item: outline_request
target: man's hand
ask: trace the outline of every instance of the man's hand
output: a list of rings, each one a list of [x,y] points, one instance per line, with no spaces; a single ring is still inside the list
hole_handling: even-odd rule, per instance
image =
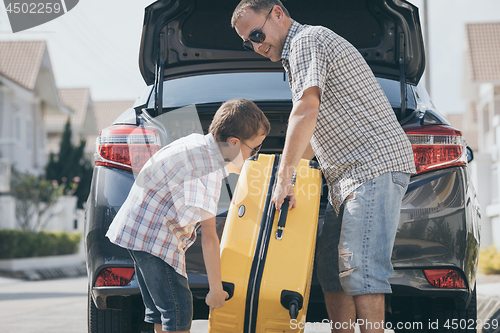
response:
[[[278,178],[273,194],[271,201],[275,204],[277,210],[280,210],[285,198],[289,198],[289,209],[296,207],[296,199],[294,193],[294,189],[291,183],[291,180],[287,180]]]
[[[227,292],[222,289],[222,286],[220,289],[214,290],[210,290],[206,297],[205,301],[211,310],[220,308],[225,305],[225,300],[229,298],[229,296]]]

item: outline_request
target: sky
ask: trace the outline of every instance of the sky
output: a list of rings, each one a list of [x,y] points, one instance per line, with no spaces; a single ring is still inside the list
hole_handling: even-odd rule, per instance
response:
[[[4,5],[0,4],[0,40],[46,40],[57,86],[60,88],[89,87],[93,100],[135,100],[145,86],[138,65],[138,58],[144,10],[153,0],[80,0],[76,7],[62,16],[54,20],[22,32],[12,33]],[[462,63],[463,55],[466,49],[465,23],[490,22],[500,22],[500,0],[428,0],[428,17],[429,41],[425,41],[429,51],[430,94],[437,109],[444,114],[465,112],[466,103],[461,97]],[[415,5],[421,9],[423,0],[410,0]],[[420,15],[423,24],[423,14],[421,10]]]

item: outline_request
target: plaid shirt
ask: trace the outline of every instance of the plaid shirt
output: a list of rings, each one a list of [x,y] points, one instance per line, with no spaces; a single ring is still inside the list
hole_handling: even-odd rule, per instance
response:
[[[344,39],[325,27],[302,25],[293,20],[287,35],[282,53],[282,64],[288,75],[294,103],[298,101],[306,89],[313,86],[320,87],[321,98],[315,131],[311,140],[311,144],[330,189],[329,198],[332,205],[338,214],[341,205],[348,195],[367,181],[387,172],[398,171],[412,174],[416,172],[411,144],[400,125],[388,100],[369,67],[357,49]]]
[[[200,224],[200,208],[216,216],[222,180],[228,174],[217,144],[212,135],[193,134],[177,140],[158,151],[144,166],[138,175],[126,200],[112,222],[106,235],[112,243],[128,249],[147,252],[162,259],[171,266],[180,274],[187,277],[185,263],[185,251],[196,240],[196,231]]]

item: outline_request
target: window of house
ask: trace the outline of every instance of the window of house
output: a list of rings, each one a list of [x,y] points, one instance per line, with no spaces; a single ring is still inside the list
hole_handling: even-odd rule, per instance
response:
[[[17,116],[15,116],[15,127],[14,129],[15,133],[15,137],[19,143],[20,141],[21,143],[21,121],[19,117]]]
[[[33,127],[31,119],[26,122],[26,148],[29,150],[33,149],[32,148],[32,143],[33,137],[32,135],[33,131]]]

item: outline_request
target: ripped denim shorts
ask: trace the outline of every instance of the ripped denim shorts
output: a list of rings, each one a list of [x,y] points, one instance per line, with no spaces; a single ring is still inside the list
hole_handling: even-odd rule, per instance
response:
[[[367,182],[355,190],[342,204],[338,217],[332,206],[328,204],[325,214],[322,232],[318,235],[316,253],[316,268],[318,278],[324,292],[342,291],[351,296],[379,293],[392,293],[388,278],[393,274],[393,267],[391,261],[392,252],[400,215],[401,203],[409,182],[410,174],[398,172],[388,172]]]

